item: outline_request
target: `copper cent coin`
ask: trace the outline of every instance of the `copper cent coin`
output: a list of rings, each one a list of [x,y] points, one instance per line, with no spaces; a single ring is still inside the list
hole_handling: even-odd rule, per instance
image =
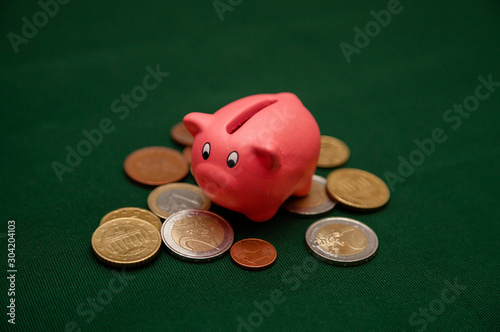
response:
[[[270,267],[275,262],[277,255],[276,249],[268,242],[260,239],[250,238],[239,241],[233,245],[230,251],[231,258],[235,264],[244,269],[255,270],[261,270]]]
[[[318,162],[318,167],[325,168],[331,168],[340,166],[347,162],[350,156],[350,151],[346,144],[340,140],[336,138],[328,136],[321,136],[321,143],[320,156]]]
[[[171,130],[171,136],[173,140],[182,145],[191,146],[193,143],[194,139],[190,132],[187,129],[183,123],[184,122],[180,122],[175,125]]]
[[[160,232],[151,224],[145,221],[134,218],[118,218],[105,223],[97,228],[92,237],[92,247],[96,255],[100,260],[109,265],[114,266],[128,267],[141,265],[150,261],[158,254],[161,243],[161,239]]]
[[[188,163],[189,164],[191,164],[192,151],[192,147],[190,146],[188,146],[184,148],[182,153],[185,159]]]
[[[189,166],[180,152],[166,147],[147,147],[135,151],[126,158],[124,164],[124,169],[128,176],[137,182],[149,185],[159,185],[178,181],[186,176],[189,170]]]

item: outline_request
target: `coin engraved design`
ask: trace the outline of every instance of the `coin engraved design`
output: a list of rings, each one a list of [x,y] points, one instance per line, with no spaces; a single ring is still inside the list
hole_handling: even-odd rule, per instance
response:
[[[305,215],[316,215],[332,210],[336,203],[327,195],[326,186],[327,180],[320,176],[314,174],[311,188],[308,194],[303,197],[293,197],[293,196],[286,200],[282,207],[288,211],[298,214]]]
[[[224,254],[232,245],[234,238],[234,233],[232,227],[225,219],[215,213],[204,210],[194,209],[178,211],[168,217],[163,224],[161,234],[164,243],[172,254],[182,259],[198,262],[207,261],[217,258]]]
[[[305,239],[309,250],[317,259],[332,264],[344,266],[358,265],[369,261],[376,253],[378,246],[378,239],[374,231],[366,225],[354,219],[339,217],[331,217],[319,220],[315,222],[307,229]]]
[[[176,243],[186,249],[194,251],[207,251],[215,248],[222,243],[224,236],[224,231],[220,225],[215,221],[213,219],[202,216],[194,216],[192,217],[188,217],[177,222],[172,228],[172,236]]]
[[[363,232],[355,228],[355,227],[342,224],[331,224],[319,229],[316,235],[316,241],[320,247],[333,254],[347,256],[356,254],[364,250],[367,245],[367,239]]]
[[[143,264],[153,258],[158,252],[161,242],[160,235],[156,228],[151,224],[145,221],[134,218],[118,218],[105,223],[98,227],[94,233],[92,239],[92,246],[97,257],[106,263],[116,266],[131,266]]]
[[[153,213],[162,218],[166,218],[179,211],[191,209],[200,209],[207,210],[211,207],[211,202],[198,186],[186,183],[171,183],[155,188],[148,197],[148,206]]]
[[[110,252],[124,256],[130,256],[138,254],[147,249],[147,243],[149,242],[147,238],[147,234],[144,234],[141,229],[137,228],[133,228],[129,229],[120,228],[118,229],[112,229],[107,232],[104,236],[104,241],[108,246]]]
[[[230,253],[234,263],[240,267],[245,269],[258,270],[266,268],[273,264],[276,259],[277,255],[276,249],[269,243],[263,240],[250,238],[248,239],[241,240],[233,245],[230,251]]]
[[[337,167],[342,165],[347,162],[350,156],[350,151],[346,144],[340,140],[333,137],[327,136],[321,136],[321,145],[320,154],[318,162],[318,167],[324,168],[328,168]]]
[[[371,209],[380,207],[387,203],[390,196],[390,192],[386,184],[378,177],[368,172],[362,170],[349,168],[344,168],[331,172],[327,179],[327,189],[329,194],[335,199],[345,205],[356,208],[365,209]]]
[[[140,219],[146,221],[150,223],[154,226],[160,231],[162,223],[158,216],[150,211],[144,209],[132,207],[125,207],[110,212],[104,216],[101,220],[100,225],[115,219],[127,217],[135,218]]]

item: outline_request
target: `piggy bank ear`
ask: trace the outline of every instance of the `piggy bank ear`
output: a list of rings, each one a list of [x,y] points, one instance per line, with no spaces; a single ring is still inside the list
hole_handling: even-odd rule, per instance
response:
[[[183,122],[189,132],[194,136],[209,126],[212,119],[212,114],[199,113],[193,112],[195,113],[190,113],[185,116],[183,120]]]
[[[253,151],[258,160],[268,169],[272,171],[281,168],[281,158],[279,149],[277,147],[270,144],[267,144],[262,146],[254,146]]]

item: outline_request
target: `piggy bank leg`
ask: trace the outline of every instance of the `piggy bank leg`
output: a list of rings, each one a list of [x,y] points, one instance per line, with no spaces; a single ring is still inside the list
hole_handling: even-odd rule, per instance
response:
[[[246,214],[247,217],[251,220],[255,222],[264,222],[270,220],[276,213],[278,209],[272,209],[274,210],[267,209],[266,211],[253,214]]]
[[[308,194],[312,185],[312,177],[308,178],[310,179],[307,179],[301,183],[297,189],[293,194],[293,196],[300,196],[298,197],[304,196]]]

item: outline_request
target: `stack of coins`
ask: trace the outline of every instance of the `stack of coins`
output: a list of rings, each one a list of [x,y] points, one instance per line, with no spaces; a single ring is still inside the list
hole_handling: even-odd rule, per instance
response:
[[[105,215],[101,220],[100,226],[97,228],[92,237],[92,247],[96,257],[106,264],[118,267],[135,267],[146,263],[154,259],[158,253],[161,243],[161,239],[159,230],[161,225],[160,219],[155,215],[149,211],[140,208],[126,207],[111,212]]]
[[[345,168],[336,170],[330,173],[326,179],[316,175],[313,176],[311,189],[308,195],[301,197],[290,197],[281,207],[293,213],[303,215],[316,215],[325,213],[333,209],[337,203],[350,208],[367,210],[380,208],[388,202],[390,196],[390,192],[386,184],[378,177],[368,172],[362,170],[351,168]],[[318,167],[323,168],[337,167],[346,163],[350,155],[350,151],[346,144],[338,139],[328,136],[321,136],[321,147]]]
[[[97,258],[109,265],[127,267],[142,265],[152,260],[158,253],[162,241],[171,254],[180,259],[196,262],[206,262],[220,257],[229,251],[234,265],[247,270],[263,270],[273,265],[277,257],[277,251],[273,245],[261,239],[251,238],[241,240],[234,244],[234,233],[230,223],[218,214],[208,211],[212,203],[197,185],[176,182],[186,177],[191,159],[193,138],[182,122],[175,125],[170,132],[174,141],[185,146],[182,154],[175,150],[165,147],[146,147],[133,152],[125,159],[124,170],[131,179],[142,184],[156,186],[148,196],[147,204],[151,211],[129,207],[111,211],[103,217],[92,238],[92,246]],[[307,216],[313,216],[328,213],[338,204],[355,209],[376,209],[386,204],[390,195],[388,188],[382,180],[367,171],[350,168],[333,170],[326,178],[317,175],[313,176],[310,192],[305,197],[291,197],[283,203],[282,208],[292,213]],[[356,265],[369,261],[375,254],[378,247],[378,238],[369,226],[349,218],[331,217],[316,221],[306,230],[306,244],[312,255],[318,259],[334,265],[347,266]],[[323,168],[339,167],[347,162],[350,156],[349,148],[341,140],[328,136],[321,136],[321,148],[318,167]]]
[[[373,174],[359,169],[349,168],[343,168],[332,171],[326,179],[314,174],[310,193],[303,197],[291,197],[281,206],[286,210],[296,214],[309,216],[323,214],[332,210],[337,203],[346,207],[359,210],[373,210],[384,206],[389,200],[390,192],[386,184],[379,178]],[[306,232],[306,241],[309,251],[318,259],[335,265],[348,266],[361,264],[370,260],[375,254],[378,247],[378,239],[373,230],[361,222],[347,218],[326,218],[314,222]],[[331,168],[341,166],[347,162],[350,156],[350,151],[347,145],[339,139],[328,136],[321,136],[321,146],[318,168]]]

